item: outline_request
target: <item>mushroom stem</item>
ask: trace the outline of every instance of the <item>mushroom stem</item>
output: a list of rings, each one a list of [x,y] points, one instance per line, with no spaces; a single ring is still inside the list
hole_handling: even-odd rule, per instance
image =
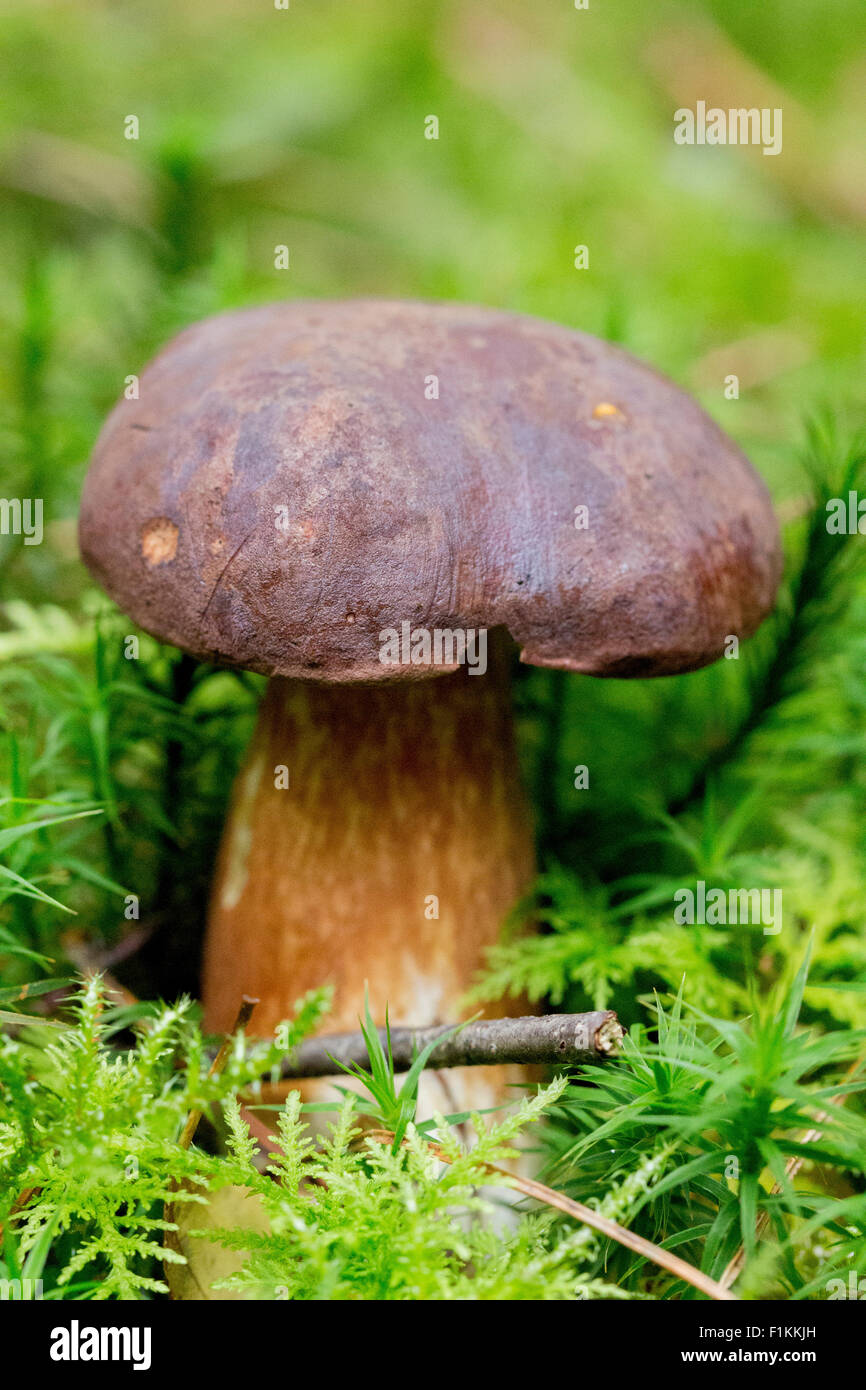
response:
[[[485,948],[497,941],[504,919],[529,886],[534,870],[532,833],[516,760],[509,687],[510,655],[505,634],[490,634],[487,673],[474,676],[467,667],[433,678],[385,684],[326,684],[273,677],[266,693],[245,765],[239,775],[219,857],[205,952],[204,993],[207,1026],[215,1032],[229,1027],[242,992],[257,996],[256,1028],[269,1033],[305,991],[330,981],[335,989],[327,1030],[352,1030],[363,1011],[365,982],[376,1023],[383,1024],[386,1004],[393,1024],[421,1027],[462,1016],[457,1005],[484,960]],[[465,1086],[450,1075],[446,1109],[501,1100],[508,1069],[463,1071]],[[488,1016],[522,1012],[520,1000],[484,1010]]]

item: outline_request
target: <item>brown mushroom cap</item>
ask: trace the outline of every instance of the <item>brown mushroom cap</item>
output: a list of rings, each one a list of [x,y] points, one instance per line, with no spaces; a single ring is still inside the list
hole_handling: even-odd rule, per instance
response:
[[[416,677],[443,669],[381,664],[380,633],[403,624],[432,629],[508,628],[527,662],[597,675],[658,675],[696,668],[721,656],[727,636],[752,633],[772,605],[780,570],[779,533],[766,489],[741,452],[687,395],[627,353],[587,335],[527,317],[463,305],[376,301],[283,303],[221,315],[183,330],[142,373],[139,399],[120,402],[100,435],[85,486],[80,525],[82,556],[101,585],[142,628],[200,658],[268,673],[337,681]]]

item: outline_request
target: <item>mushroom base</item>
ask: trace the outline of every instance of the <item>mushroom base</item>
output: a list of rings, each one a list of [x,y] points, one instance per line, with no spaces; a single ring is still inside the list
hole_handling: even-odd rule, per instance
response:
[[[533,880],[533,839],[515,753],[509,690],[509,653],[499,641],[490,643],[488,672],[475,677],[465,668],[434,678],[384,685],[326,685],[274,677],[268,687],[248,756],[237,781],[217,866],[205,951],[204,998],[207,1027],[217,1032],[231,1027],[244,992],[260,999],[253,1021],[254,1032],[269,1034],[305,991],[329,982],[334,988],[333,1008],[324,1025],[329,1032],[357,1029],[367,984],[372,1014],[381,1025],[387,1004],[392,1023],[419,1026],[459,1019],[458,1002],[484,962],[485,949],[498,939],[505,917]],[[501,1102],[508,1082],[527,1078],[520,1068],[466,1068],[424,1076],[423,1108],[453,1111]],[[490,1005],[487,1016],[526,1012],[520,1000]]]

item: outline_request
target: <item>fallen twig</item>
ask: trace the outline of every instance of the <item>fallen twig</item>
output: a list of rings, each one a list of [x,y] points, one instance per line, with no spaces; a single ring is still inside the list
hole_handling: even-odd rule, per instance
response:
[[[208,1071],[209,1078],[223,1071],[234,1041],[234,1035],[248,1023],[259,1000],[244,995],[233,1029],[225,1037]],[[180,1147],[189,1148],[203,1113],[199,1110],[191,1110],[188,1116],[179,1140]]]
[[[416,1029],[400,1027],[389,1030],[395,1072],[409,1071],[416,1056],[436,1037],[443,1037],[428,1059],[427,1068],[438,1069],[462,1066],[513,1064],[536,1065],[574,1065],[607,1059],[615,1054],[624,1032],[613,1011],[598,1011],[582,1014],[503,1018],[468,1022],[455,1033],[451,1024]],[[288,1080],[327,1076],[354,1062],[363,1069],[369,1069],[368,1049],[361,1031],[348,1033],[325,1034],[303,1040],[283,1062],[280,1077]],[[387,1048],[385,1029],[378,1030],[383,1044]]]

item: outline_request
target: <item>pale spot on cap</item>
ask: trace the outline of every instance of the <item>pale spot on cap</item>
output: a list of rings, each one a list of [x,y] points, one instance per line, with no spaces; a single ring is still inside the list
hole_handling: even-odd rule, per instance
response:
[[[147,523],[143,528],[141,546],[142,555],[148,566],[152,568],[156,566],[169,563],[175,559],[178,539],[178,526],[167,517],[157,517]]]

